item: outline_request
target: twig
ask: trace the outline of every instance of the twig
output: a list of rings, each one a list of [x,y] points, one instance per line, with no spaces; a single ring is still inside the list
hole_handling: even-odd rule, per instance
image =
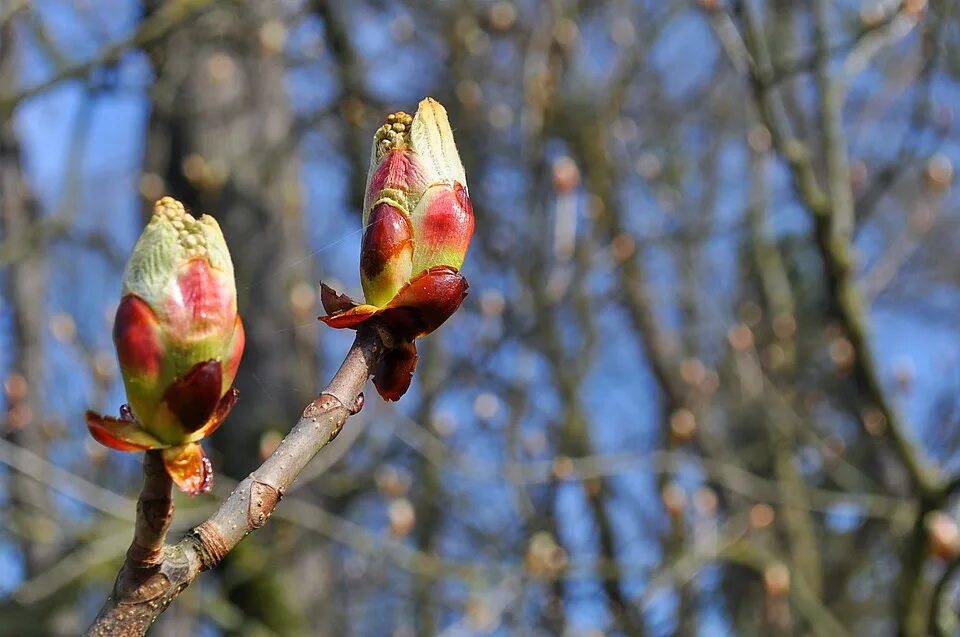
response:
[[[808,623],[813,634],[832,637],[842,637],[850,634],[824,603],[813,593],[801,574],[794,571],[791,575],[791,599],[798,612],[802,614]],[[776,557],[756,543],[741,541],[724,548],[719,555],[721,559],[752,568],[760,574],[768,567],[777,563]]]
[[[657,450],[649,452],[613,452],[562,458],[564,481],[582,481],[632,473],[659,475],[678,473],[703,474],[726,490],[756,502],[774,503],[810,511],[828,512],[843,504],[856,507],[866,519],[895,520],[913,517],[918,509],[918,500],[889,496],[880,493],[844,491],[808,486],[806,496],[802,499],[789,492],[782,491],[777,481],[759,475],[732,463],[679,450]],[[498,463],[484,461],[467,454],[454,453],[446,444],[413,420],[396,412],[400,425],[395,433],[403,443],[438,467],[452,467],[453,471],[473,480],[495,482],[502,479],[521,485],[540,485],[554,482],[559,459]],[[783,397],[775,393],[777,404],[771,419],[784,418],[799,420],[798,414],[784,414]],[[813,438],[813,444],[823,444],[819,439]],[[804,423],[798,422],[795,427],[800,428]]]
[[[128,550],[126,562],[139,568],[155,566],[163,560],[163,551],[167,532],[173,516],[172,481],[166,471],[159,451],[150,451],[145,454],[143,467],[144,471],[144,484],[137,503],[137,514],[135,524],[134,538]]]
[[[48,568],[20,584],[11,595],[16,602],[27,606],[37,604],[69,586],[74,585],[84,577],[89,577],[96,567],[111,562],[123,553],[123,543],[128,535],[128,530],[124,528],[104,535],[86,544],[81,544],[58,560]]]
[[[131,510],[132,499],[103,488],[52,463],[41,456],[16,444],[0,438],[0,463],[4,464],[92,508],[123,520],[134,520]]]
[[[117,63],[129,51],[149,45],[163,38],[182,23],[215,2],[215,0],[179,0],[167,4],[151,18],[143,22],[136,32],[129,38],[106,47],[101,53],[91,60],[76,63],[59,69],[45,80],[14,93],[0,96],[0,121],[5,120],[19,103],[44,92],[66,80],[82,78],[99,68]]]
[[[13,18],[16,14],[29,5],[29,0],[13,0],[0,10],[0,25],[4,25]]]
[[[920,155],[924,129],[930,123],[933,100],[932,80],[935,70],[942,62],[947,49],[943,44],[948,25],[952,24],[951,17],[954,3],[948,2],[932,3],[929,9],[931,15],[926,19],[927,27],[922,37],[924,62],[916,75],[916,97],[906,128],[895,145],[896,150],[890,160],[873,170],[875,176],[859,197],[856,205],[858,222],[862,222],[875,212],[878,203],[896,184]],[[935,137],[935,143],[928,149],[931,153],[942,144],[948,128],[940,128]]]
[[[170,483],[160,467],[158,476],[156,457],[148,452],[144,462],[145,484],[139,501],[135,537],[109,597],[86,635],[142,636],[162,612],[201,572],[215,567],[249,533],[261,527],[271,515],[286,489],[293,483],[317,452],[336,437],[348,417],[357,412],[362,405],[361,390],[383,350],[385,336],[375,329],[362,329],[334,377],[320,395],[306,406],[297,424],[269,457],[241,482],[213,514],[174,545],[165,545],[163,540],[172,517],[172,504],[165,507],[164,502],[169,503]]]

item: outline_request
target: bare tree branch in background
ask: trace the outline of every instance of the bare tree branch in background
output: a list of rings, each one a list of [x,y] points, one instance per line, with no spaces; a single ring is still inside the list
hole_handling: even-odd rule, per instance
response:
[[[45,306],[46,266],[43,249],[39,249],[10,267],[5,276],[5,297],[11,300],[13,309],[13,373],[8,377],[6,390],[11,403],[6,418],[7,439],[25,449],[42,457],[47,454],[47,441],[43,435],[44,333],[47,310]],[[21,148],[13,122],[8,118],[0,116],[0,222],[5,240],[13,243],[28,242],[31,229],[41,218],[39,203],[31,190],[22,166]],[[51,509],[46,489],[26,477],[15,475],[10,477],[10,490],[14,504],[11,518],[21,539],[26,572],[33,575],[52,555],[56,531],[48,522]],[[14,85],[17,67],[16,43],[12,22],[5,22],[0,33],[0,88]]]
[[[361,0],[352,3],[216,0],[27,3],[14,0],[0,9],[0,118],[4,123],[0,172],[0,360],[6,428],[0,448],[6,521],[0,530],[0,634],[71,635],[95,613],[88,590],[103,590],[121,565],[142,469],[86,446],[76,415],[92,402],[114,402],[119,389],[108,336],[115,282],[145,201],[169,190],[197,211],[217,215],[232,246],[251,347],[238,381],[243,403],[212,441],[213,463],[240,477],[273,453],[289,416],[310,400],[341,342],[315,327],[317,278],[351,281],[373,117],[433,94],[449,108],[476,209],[477,229],[467,270],[472,288],[456,323],[429,340],[413,390],[396,409],[373,406],[300,477],[268,527],[235,547],[201,587],[188,587],[151,633],[221,636],[497,634],[568,635],[920,635],[957,632],[960,349],[954,317],[960,309],[956,112],[950,98],[959,88],[957,5],[949,0],[596,2]],[[130,554],[116,591],[156,584],[163,601],[213,560],[196,534],[165,546],[161,566],[135,569],[159,547],[161,524]],[[239,515],[231,503],[251,495],[248,481],[222,480],[215,497],[177,504],[181,526]],[[166,485],[157,488],[154,519],[164,522]],[[23,414],[29,404],[32,427],[12,427]]]

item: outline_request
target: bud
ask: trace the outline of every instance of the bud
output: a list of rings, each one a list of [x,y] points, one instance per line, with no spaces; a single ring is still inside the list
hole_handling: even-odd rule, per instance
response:
[[[941,510],[933,510],[924,517],[924,523],[928,537],[928,546],[931,553],[945,561],[955,560],[960,554],[960,528],[952,516]]]
[[[356,329],[362,324],[377,317],[401,344],[384,356],[374,373],[374,384],[386,400],[397,400],[408,389],[417,358],[413,340],[434,331],[456,311],[466,295],[467,282],[460,272],[475,224],[464,172],[444,107],[429,97],[421,102],[414,117],[404,112],[392,113],[374,136],[363,211],[364,233],[361,246],[360,275],[366,303],[361,305],[323,284],[321,300],[328,315],[319,318],[331,327]]]
[[[115,317],[113,336],[129,405],[122,406],[120,419],[86,412],[87,425],[94,438],[108,447],[124,451],[161,450],[166,470],[182,491],[193,495],[207,491],[211,485],[211,467],[198,442],[218,428],[229,413],[238,395],[232,385],[241,357],[245,340],[242,323],[237,313],[236,290],[231,257],[217,222],[206,214],[195,220],[178,201],[165,196],[156,204],[153,216],[136,244],[123,274],[122,298]]]

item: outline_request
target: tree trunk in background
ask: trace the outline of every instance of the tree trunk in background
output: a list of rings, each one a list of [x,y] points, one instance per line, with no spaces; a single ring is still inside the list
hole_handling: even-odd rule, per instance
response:
[[[47,318],[45,303],[46,289],[45,251],[40,243],[44,240],[38,230],[42,221],[38,203],[31,192],[22,167],[20,145],[12,118],[0,122],[0,222],[4,241],[23,250],[6,269],[4,296],[11,305],[12,335],[12,372],[6,380],[8,414],[5,419],[5,434],[12,442],[45,458],[47,443],[42,428],[44,410],[41,399],[44,377],[43,332]],[[52,520],[47,488],[20,473],[12,472],[9,476],[13,515],[10,523],[19,536],[24,562],[24,577],[29,578],[54,556],[57,531],[56,522]],[[0,90],[8,90],[15,85],[18,69],[13,26],[11,22],[4,25],[0,38]]]
[[[212,438],[224,474],[242,477],[256,464],[262,434],[271,429],[286,431],[286,425],[312,397],[318,385],[317,329],[313,305],[295,300],[314,289],[302,207],[299,169],[295,150],[287,146],[292,118],[285,89],[285,71],[274,36],[283,32],[279,1],[249,2],[217,8],[148,51],[156,73],[141,187],[147,206],[164,193],[182,200],[193,212],[216,216],[230,245],[236,270],[239,304],[247,333],[247,346],[236,382],[241,397],[222,433]],[[298,634],[303,630],[302,617],[325,612],[320,599],[307,600],[302,608],[290,608],[296,598],[285,591],[291,585],[272,555],[270,564],[260,558],[266,549],[248,539],[223,567],[224,580],[242,580],[229,591],[230,600],[246,614],[245,623],[227,634],[243,634],[258,622],[281,634]],[[326,586],[314,586],[311,591],[324,591]]]

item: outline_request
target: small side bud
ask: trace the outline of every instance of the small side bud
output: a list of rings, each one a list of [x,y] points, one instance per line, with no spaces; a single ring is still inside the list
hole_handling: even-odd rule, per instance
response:
[[[928,513],[923,520],[927,533],[929,551],[943,561],[950,561],[960,557],[960,528],[952,516],[941,510],[936,510]]]

